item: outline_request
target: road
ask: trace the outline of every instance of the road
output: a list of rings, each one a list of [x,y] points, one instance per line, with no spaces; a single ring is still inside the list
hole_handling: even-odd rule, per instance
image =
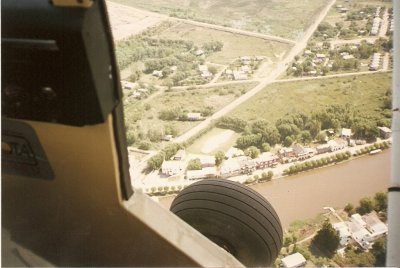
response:
[[[308,41],[320,23],[324,18],[327,14],[329,10],[336,1],[337,0],[331,0],[329,4],[324,8],[314,22],[308,29],[305,33],[302,38],[287,54],[282,61],[278,63],[275,69],[255,87],[226,106],[222,109],[215,113],[210,117],[205,120],[198,125],[188,131],[175,139],[175,142],[179,143],[184,142],[194,136],[202,130],[206,128],[211,122],[225,115],[249,99],[262,90],[268,85],[272,83],[285,71],[288,64],[293,61],[294,57],[302,51],[306,46]]]

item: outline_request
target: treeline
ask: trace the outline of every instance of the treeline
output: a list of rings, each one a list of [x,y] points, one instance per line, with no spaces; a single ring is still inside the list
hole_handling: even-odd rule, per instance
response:
[[[383,99],[382,109],[384,109],[381,118],[377,119],[363,114],[350,105],[332,105],[308,115],[302,113],[288,114],[278,120],[273,124],[266,120],[262,119],[250,122],[234,117],[223,117],[216,123],[217,127],[230,129],[243,134],[236,140],[236,146],[241,149],[245,149],[251,146],[254,146],[262,150],[267,144],[271,146],[280,143],[287,147],[291,146],[295,142],[307,144],[315,140],[323,142],[326,136],[322,130],[332,129],[338,131],[342,128],[351,128],[355,139],[364,139],[369,142],[374,142],[379,135],[378,126],[385,126],[390,127],[390,113],[385,112],[390,106],[389,101],[391,97],[389,92]]]
[[[164,160],[168,160],[177,153],[178,150],[184,148],[179,144],[174,143],[170,144],[158,153],[150,158],[147,162],[148,165],[150,169],[155,170],[156,170],[160,169]]]

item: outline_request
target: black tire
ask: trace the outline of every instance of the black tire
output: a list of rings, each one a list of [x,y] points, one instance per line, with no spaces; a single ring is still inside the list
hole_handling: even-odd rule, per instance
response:
[[[171,205],[170,210],[179,217],[215,243],[229,252],[246,266],[269,266],[275,260],[279,253],[282,246],[283,233],[281,223],[277,214],[269,202],[254,190],[239,183],[225,180],[203,180],[189,186],[179,193]]]

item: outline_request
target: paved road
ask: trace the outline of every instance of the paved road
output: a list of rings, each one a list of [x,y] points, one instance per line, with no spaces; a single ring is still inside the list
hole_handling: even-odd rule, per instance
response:
[[[225,115],[246,101],[265,88],[269,84],[275,81],[286,69],[288,64],[293,61],[294,57],[302,51],[306,46],[308,41],[320,23],[324,18],[327,14],[329,10],[336,1],[337,0],[331,0],[329,4],[322,10],[319,16],[315,19],[313,24],[307,30],[302,38],[287,54],[282,61],[278,63],[275,69],[255,87],[220,110],[187,132],[180,136],[175,139],[175,142],[179,143],[184,142],[194,136],[199,132],[204,129],[213,121]]]

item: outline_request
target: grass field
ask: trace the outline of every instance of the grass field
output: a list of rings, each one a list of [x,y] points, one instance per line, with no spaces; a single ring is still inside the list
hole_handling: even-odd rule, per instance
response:
[[[308,113],[333,104],[349,104],[363,113],[375,117],[380,114],[382,102],[380,98],[391,88],[391,73],[382,73],[378,74],[374,74],[341,78],[336,78],[320,80],[313,80],[279,83],[277,83],[269,86],[239,107],[233,111],[230,115],[246,120],[266,119],[273,123],[278,119],[289,113],[303,112]]]
[[[194,142],[192,145],[187,148],[188,152],[196,154],[203,154],[205,153],[211,155],[215,155],[216,152],[221,151],[225,152],[231,147],[235,144],[236,139],[241,135],[230,130],[223,129],[217,128],[213,128],[213,129]],[[218,146],[213,147],[213,149],[209,152],[204,152],[208,150],[206,148],[209,143],[214,141],[217,136],[218,142]],[[226,140],[225,137],[223,137],[226,136]]]
[[[172,16],[206,22],[248,30],[262,33],[271,34],[288,38],[296,39],[312,23],[314,18],[323,7],[327,4],[327,0],[306,0],[302,1],[294,0],[250,0],[238,0],[234,1],[224,0],[212,0],[206,1],[188,0],[184,1],[178,0],[112,0],[112,1],[165,14]]]
[[[193,41],[197,47],[202,47],[203,44],[212,41],[220,41],[224,44],[222,51],[214,53],[206,59],[208,61],[223,64],[227,64],[231,62],[235,59],[241,56],[264,56],[269,58],[273,61],[279,60],[276,56],[289,50],[291,46],[287,44],[269,41],[258,38],[235,34],[191,25],[184,23],[180,23],[162,32],[158,37],[164,39],[168,39]]]
[[[231,86],[201,89],[185,90],[166,92],[151,99],[151,101],[136,101],[125,106],[125,115],[127,124],[141,132],[146,133],[150,130],[162,130],[165,125],[173,125],[177,130],[180,135],[199,123],[199,121],[163,121],[158,118],[160,110],[161,111],[169,109],[179,107],[184,111],[189,112],[199,111],[209,107],[215,112],[219,110],[250,89],[254,87],[257,83],[248,83]]]

